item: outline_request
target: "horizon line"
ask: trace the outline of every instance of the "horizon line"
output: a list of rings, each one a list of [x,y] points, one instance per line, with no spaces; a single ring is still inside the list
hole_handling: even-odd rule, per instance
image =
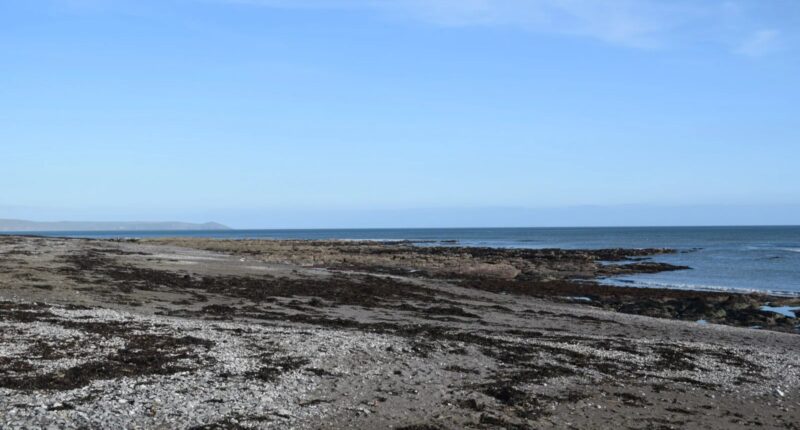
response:
[[[800,228],[800,224],[700,224],[696,225],[609,225],[587,226],[574,225],[554,226],[488,226],[466,227],[328,227],[306,228],[249,228],[205,229],[156,229],[152,230],[140,229],[126,230],[122,229],[106,230],[0,230],[0,235],[16,235],[14,234],[36,236],[36,233],[77,233],[144,232],[177,232],[190,233],[213,232],[260,231],[320,231],[343,230],[362,230],[366,231],[375,230],[466,230],[487,229],[502,230],[525,229],[633,229],[660,228],[670,229],[691,228]]]

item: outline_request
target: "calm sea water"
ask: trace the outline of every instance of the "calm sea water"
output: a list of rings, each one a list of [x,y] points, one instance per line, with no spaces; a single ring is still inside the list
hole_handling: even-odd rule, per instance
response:
[[[171,231],[52,232],[45,234],[55,236],[108,238],[127,237],[202,237],[227,238],[412,240],[422,245],[473,246],[516,248],[603,248],[616,247],[629,248],[662,247],[679,249],[681,253],[654,257],[656,261],[691,266],[691,270],[608,279],[604,282],[622,285],[698,289],[722,289],[767,291],[777,293],[800,295],[800,226],[787,227],[674,227],[632,228],[480,228],[458,229],[362,229]]]

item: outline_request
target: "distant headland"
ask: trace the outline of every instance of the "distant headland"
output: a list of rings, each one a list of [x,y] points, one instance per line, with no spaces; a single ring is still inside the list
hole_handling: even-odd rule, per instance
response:
[[[200,223],[174,222],[107,222],[73,221],[41,222],[13,219],[0,219],[0,231],[29,232],[62,231],[106,231],[119,230],[123,231],[162,230],[229,230],[230,227],[214,222]]]

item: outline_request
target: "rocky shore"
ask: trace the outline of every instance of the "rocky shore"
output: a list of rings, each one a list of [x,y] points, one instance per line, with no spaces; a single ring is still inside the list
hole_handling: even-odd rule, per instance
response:
[[[401,243],[322,241],[240,241],[177,239],[118,241],[0,236],[0,428],[396,428],[400,429],[523,428],[800,428],[800,340],[794,319],[759,310],[764,303],[794,305],[790,298],[602,286],[595,279],[611,275],[688,269],[654,262],[647,257],[672,250],[517,250],[424,246]]]

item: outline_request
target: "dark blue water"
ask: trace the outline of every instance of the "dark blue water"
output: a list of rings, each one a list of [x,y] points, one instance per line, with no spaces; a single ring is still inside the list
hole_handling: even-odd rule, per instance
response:
[[[691,270],[610,279],[605,282],[623,285],[699,289],[723,289],[767,291],[775,293],[800,294],[800,226],[787,227],[663,227],[641,228],[480,228],[458,229],[368,229],[169,231],[51,232],[45,234],[56,236],[107,238],[126,237],[202,237],[227,238],[408,240],[417,241],[420,245],[475,246],[518,248],[602,248],[616,247],[629,248],[662,247],[678,249],[681,253],[655,257],[657,261],[690,266]]]

